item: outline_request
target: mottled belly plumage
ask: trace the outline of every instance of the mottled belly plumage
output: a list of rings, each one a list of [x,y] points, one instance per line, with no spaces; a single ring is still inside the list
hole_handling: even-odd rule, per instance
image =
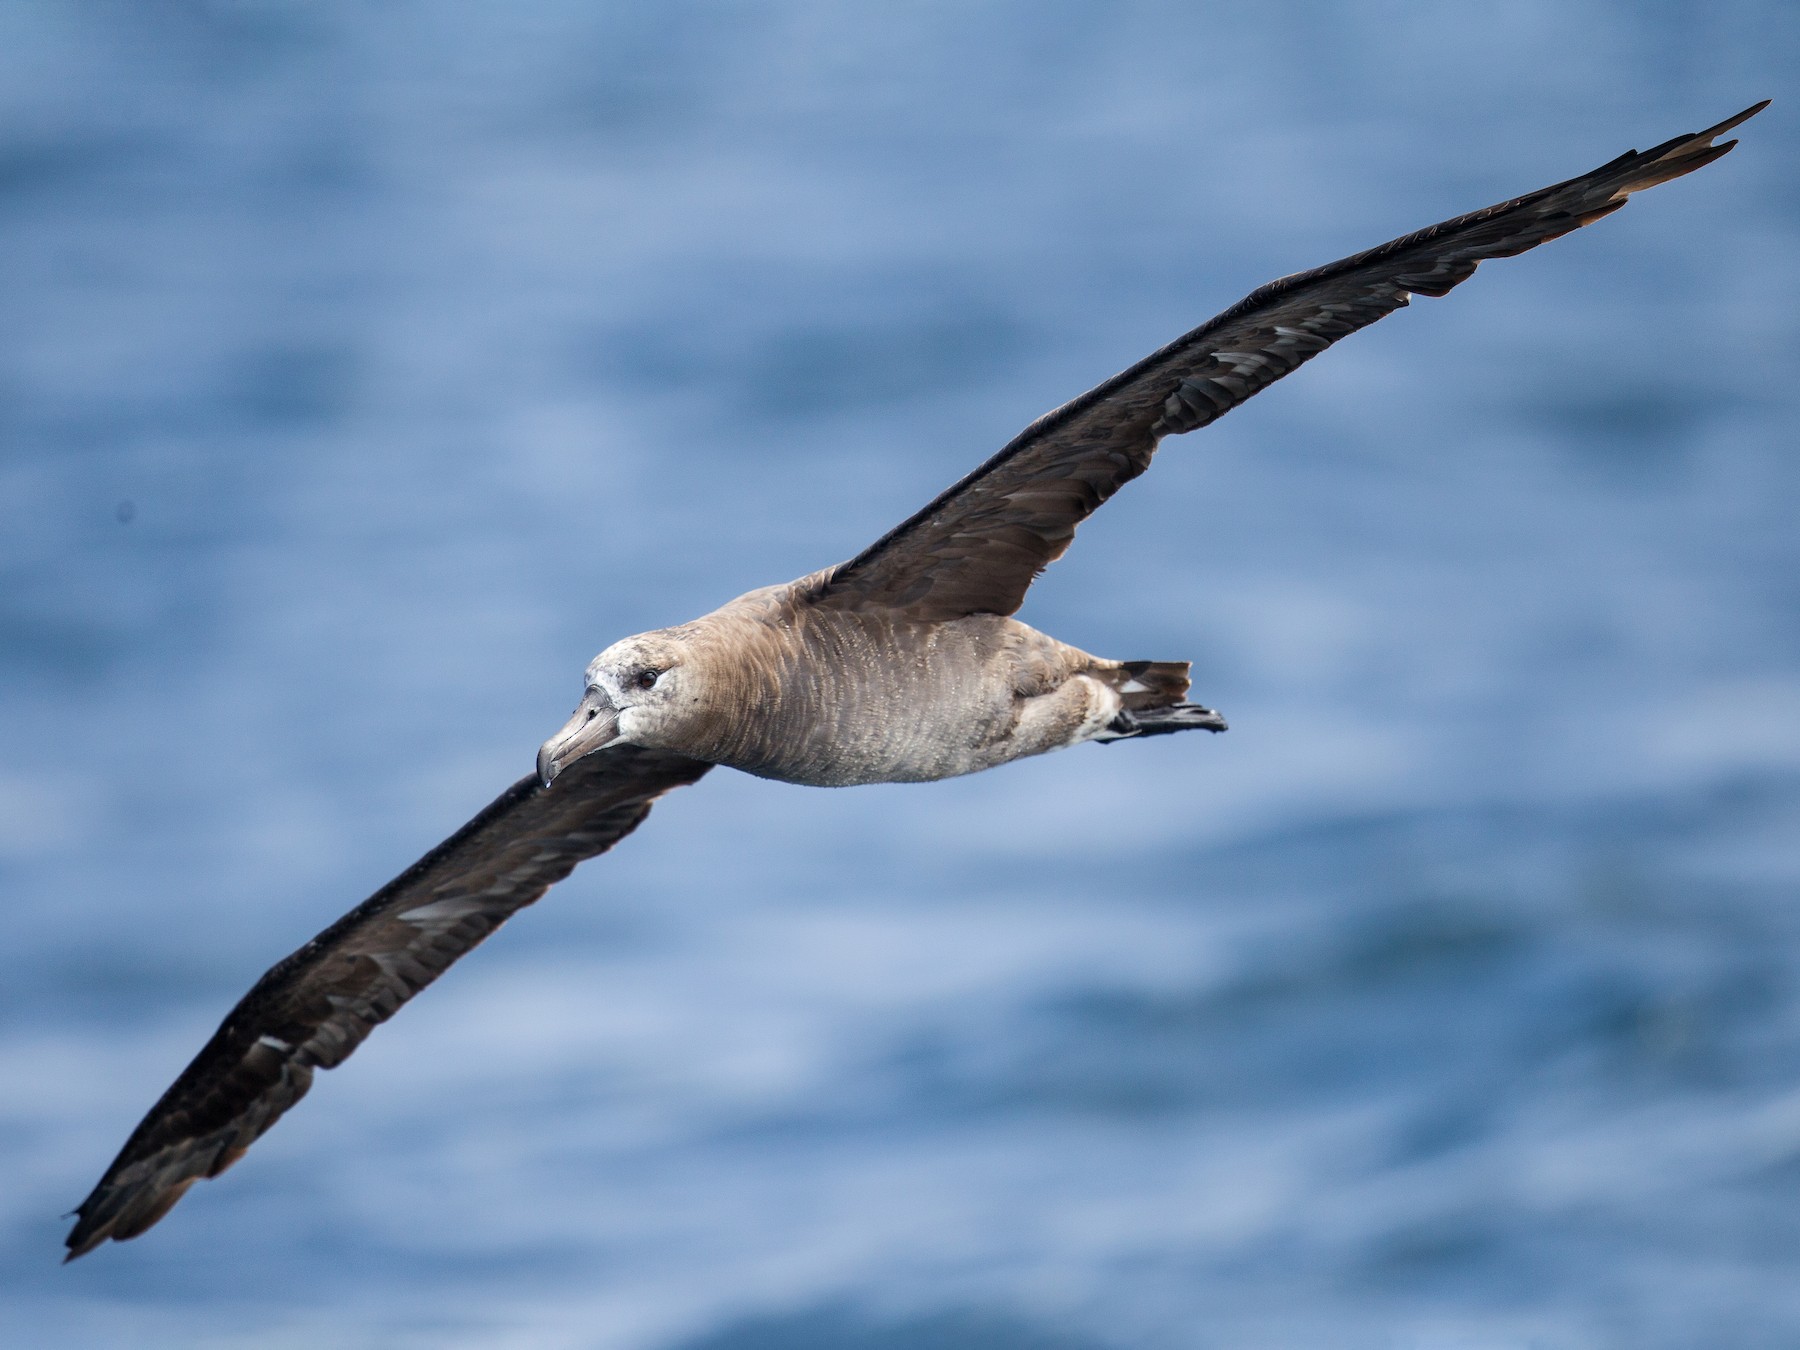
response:
[[[759,776],[816,786],[935,780],[974,772],[1076,742],[1097,715],[1117,712],[1107,690],[1076,673],[1095,660],[1011,619],[978,615],[921,632],[828,615],[783,640],[774,679],[758,681],[759,695],[742,710],[740,726],[720,748],[719,762]]]

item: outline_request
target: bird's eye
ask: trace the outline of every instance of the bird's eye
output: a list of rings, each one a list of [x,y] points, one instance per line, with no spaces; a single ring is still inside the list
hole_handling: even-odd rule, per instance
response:
[[[661,672],[646,669],[639,672],[633,681],[638,688],[645,690],[651,689],[656,684]]]

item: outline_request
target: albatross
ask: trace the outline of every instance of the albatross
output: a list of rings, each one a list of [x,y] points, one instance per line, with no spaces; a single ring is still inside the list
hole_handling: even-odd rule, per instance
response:
[[[823,786],[942,780],[1074,745],[1227,727],[1219,713],[1190,701],[1187,662],[1101,659],[1013,619],[1035,577],[1066,550],[1079,523],[1148,466],[1162,438],[1201,429],[1344,337],[1423,296],[1440,297],[1472,275],[1480,261],[1519,254],[1618,210],[1631,193],[1701,169],[1737,144],[1716,138],[1766,107],[1766,100],[1711,128],[1619,157],[1591,172],[1265,285],[1195,330],[1031,424],[997,454],[847,562],[747,594],[694,621],[616,641],[589,664],[575,715],[539,751],[536,768],[398,877],[264,974],[150,1111],[77,1212],[65,1260],[146,1232],[200,1179],[218,1176],[309,1089],[315,1071],[340,1065],[372,1031],[522,907],[640,826],[657,798],[722,766],[786,782]]]

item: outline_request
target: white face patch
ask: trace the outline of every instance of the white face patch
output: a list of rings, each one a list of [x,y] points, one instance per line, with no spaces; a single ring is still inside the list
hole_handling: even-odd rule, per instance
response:
[[[258,1037],[257,1044],[283,1053],[291,1051],[293,1047],[290,1043],[272,1035],[266,1034]]]
[[[637,674],[646,669],[662,673],[678,662],[667,641],[656,640],[657,634],[647,634],[621,640],[601,652],[589,665],[585,673],[587,687],[598,687],[615,706],[622,709],[628,707],[645,692],[633,683]]]

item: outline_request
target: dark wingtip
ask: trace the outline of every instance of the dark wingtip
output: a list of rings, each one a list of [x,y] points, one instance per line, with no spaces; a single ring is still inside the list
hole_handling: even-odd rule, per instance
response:
[[[78,1223],[65,1241],[67,1250],[61,1261],[61,1265],[66,1265],[80,1257],[89,1253],[106,1240],[104,1234],[82,1234],[82,1225]]]
[[[95,1223],[89,1211],[91,1199],[61,1218],[74,1218],[76,1222],[65,1240],[65,1245],[68,1249],[61,1262],[65,1265],[92,1251],[111,1237],[111,1225]]]
[[[1691,143],[1711,143],[1724,133],[1738,126],[1770,106],[1772,99],[1763,99],[1730,118],[1684,139]],[[1698,167],[1730,151],[1738,142],[1734,139],[1710,147],[1713,153],[1694,167]]]
[[[1699,134],[1708,138],[1712,138],[1741,124],[1770,106],[1772,99],[1765,98],[1707,131]]]

